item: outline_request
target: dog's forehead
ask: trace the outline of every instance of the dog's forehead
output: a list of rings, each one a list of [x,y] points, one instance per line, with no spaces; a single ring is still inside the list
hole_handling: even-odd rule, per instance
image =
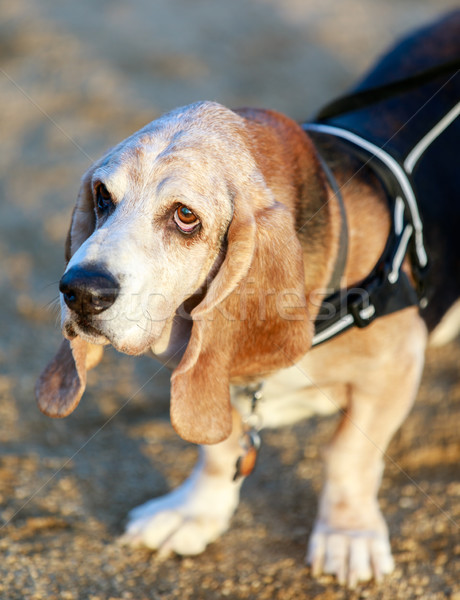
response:
[[[128,190],[161,190],[175,182],[177,186],[184,185],[204,194],[211,189],[216,190],[225,186],[225,181],[229,166],[230,154],[241,156],[241,148],[236,152],[231,152],[229,146],[240,145],[241,141],[236,131],[239,117],[231,111],[213,103],[202,103],[174,111],[149,124],[113,149],[101,162],[93,174],[93,181],[102,180],[115,195],[124,196]]]

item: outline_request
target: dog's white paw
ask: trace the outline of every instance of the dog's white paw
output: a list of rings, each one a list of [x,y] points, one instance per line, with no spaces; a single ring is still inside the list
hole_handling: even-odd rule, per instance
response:
[[[323,573],[335,575],[340,585],[346,585],[350,588],[354,588],[359,581],[367,581],[373,578],[380,582],[384,575],[393,571],[394,563],[387,533],[380,531],[334,531],[319,523],[314,528],[309,543],[307,557],[307,562],[311,567],[313,577],[317,577]]]
[[[159,551],[162,556],[174,552],[181,555],[193,555],[201,553],[208,544],[216,540],[228,527],[232,516],[238,504],[240,484],[223,478],[216,478],[205,474],[200,466],[182,485],[172,492],[164,496],[150,501],[134,509],[129,513],[126,531],[121,539],[122,543],[138,546],[143,545]]]

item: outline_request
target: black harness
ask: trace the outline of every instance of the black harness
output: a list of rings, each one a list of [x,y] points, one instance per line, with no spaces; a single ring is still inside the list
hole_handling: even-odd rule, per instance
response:
[[[329,287],[335,291],[323,301],[315,324],[314,347],[355,326],[364,328],[377,318],[415,305],[423,309],[428,303],[425,291],[425,277],[428,270],[428,257],[424,242],[423,227],[412,179],[414,167],[430,145],[460,115],[460,102],[454,106],[414,145],[399,160],[384,148],[348,129],[334,123],[334,117],[363,108],[413,88],[444,74],[456,74],[460,66],[460,61],[456,60],[422,72],[410,78],[355,93],[334,102],[319,113],[314,122],[302,126],[314,141],[327,177],[341,208],[342,222],[337,263]],[[340,192],[331,171],[321,153],[321,148],[332,138],[337,138],[365,165],[370,167],[380,179],[387,195],[392,221],[389,235],[383,252],[372,271],[358,287],[341,289],[340,284],[346,261],[348,237],[345,212]],[[405,256],[409,254],[413,283],[401,268]]]

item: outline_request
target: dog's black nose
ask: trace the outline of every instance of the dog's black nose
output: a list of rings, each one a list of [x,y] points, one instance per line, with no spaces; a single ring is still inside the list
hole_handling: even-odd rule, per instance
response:
[[[76,266],[68,270],[60,280],[59,289],[63,296],[65,302],[70,309],[83,316],[88,315],[96,315],[108,309],[115,301],[119,292],[119,284],[108,272],[98,268],[84,268]]]

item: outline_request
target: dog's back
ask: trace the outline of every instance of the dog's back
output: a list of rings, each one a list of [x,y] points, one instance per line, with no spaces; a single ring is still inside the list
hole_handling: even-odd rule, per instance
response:
[[[459,101],[460,97],[460,74],[454,61],[460,61],[460,11],[455,11],[437,23],[418,31],[395,46],[354,89],[352,93],[379,87],[423,73],[428,75],[419,85],[402,88],[390,96],[356,110],[328,119],[328,123],[347,129],[371,141],[397,159],[412,180],[424,226],[424,239],[429,258],[429,266],[425,281],[429,305],[421,312],[430,330],[434,329],[446,312],[460,297],[460,202],[459,198],[460,176],[458,148],[460,137]]]

